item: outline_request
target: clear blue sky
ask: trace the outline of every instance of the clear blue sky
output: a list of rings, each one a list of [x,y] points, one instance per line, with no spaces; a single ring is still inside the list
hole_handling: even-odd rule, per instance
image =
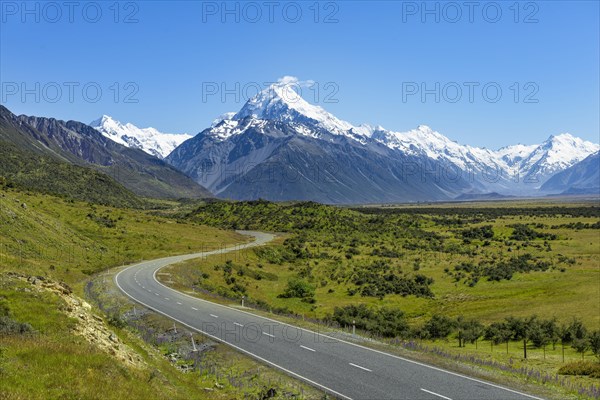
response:
[[[552,134],[567,132],[598,143],[599,139],[599,1],[565,1],[521,2],[516,9],[513,2],[478,2],[472,11],[462,3],[428,2],[428,7],[439,11],[428,15],[421,2],[319,2],[317,16],[313,2],[277,2],[272,13],[262,0],[254,3],[228,2],[233,13],[223,15],[222,2],[120,2],[79,2],[75,10],[62,6],[57,10],[42,3],[30,2],[26,11],[20,2],[2,2],[0,36],[0,80],[2,84],[2,103],[14,112],[89,122],[103,114],[143,127],[152,126],[162,131],[198,133],[222,112],[239,110],[243,103],[243,93],[238,97],[206,94],[213,82],[235,90],[236,81],[251,94],[255,86],[288,75],[315,82],[313,89],[303,88],[303,97],[353,124],[370,123],[401,131],[425,124],[459,142],[492,148],[514,143],[539,143]],[[421,83],[433,91],[421,99]],[[469,82],[473,82],[473,100],[469,101]],[[493,103],[497,86],[503,95]],[[463,97],[457,100],[456,87],[461,87]],[[97,87],[102,88],[102,96],[94,94]],[[73,89],[73,98],[69,100],[69,84]],[[500,4],[500,18],[493,4]],[[87,83],[87,99],[82,91]],[[487,83],[487,98],[482,91]]]

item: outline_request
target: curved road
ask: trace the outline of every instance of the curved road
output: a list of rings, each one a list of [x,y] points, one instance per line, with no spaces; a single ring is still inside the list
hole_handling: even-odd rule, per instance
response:
[[[487,382],[368,348],[312,331],[296,327],[236,309],[189,296],[166,286],[157,281],[156,274],[159,269],[176,262],[258,246],[272,240],[272,235],[258,232],[238,231],[255,238],[254,242],[214,251],[170,257],[143,262],[131,266],[118,273],[115,278],[117,286],[131,299],[196,331],[233,347],[261,361],[309,383],[339,398],[354,399],[492,400],[535,399],[539,398]]]

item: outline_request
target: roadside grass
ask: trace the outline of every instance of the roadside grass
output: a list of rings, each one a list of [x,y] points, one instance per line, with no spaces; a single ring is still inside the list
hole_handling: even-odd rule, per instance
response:
[[[0,335],[0,398],[13,399],[36,399],[69,398],[91,399],[101,397],[109,399],[138,398],[152,398],[158,393],[169,394],[176,398],[184,398],[193,393],[191,385],[187,387],[178,382],[178,377],[173,374],[170,381],[150,382],[151,369],[146,370],[129,367],[121,364],[108,354],[102,352],[79,336],[73,335],[71,329],[75,322],[59,311],[64,305],[61,299],[50,293],[27,290],[29,285],[2,277],[0,284],[0,298],[4,298],[9,305],[11,318],[21,322],[25,321],[31,324],[34,330],[32,334],[16,335]]]

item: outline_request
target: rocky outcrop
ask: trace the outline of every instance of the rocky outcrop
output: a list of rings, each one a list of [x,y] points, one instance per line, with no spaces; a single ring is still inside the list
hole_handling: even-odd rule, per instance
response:
[[[74,294],[71,288],[66,283],[54,281],[40,276],[29,276],[19,275],[18,278],[31,284],[33,290],[44,291],[50,292],[58,296],[64,301],[64,305],[61,310],[69,316],[77,321],[73,329],[75,334],[82,337],[100,350],[109,354],[121,362],[127,365],[139,368],[143,368],[147,365],[140,356],[132,349],[121,341],[117,335],[111,330],[103,318],[93,313],[91,305]]]

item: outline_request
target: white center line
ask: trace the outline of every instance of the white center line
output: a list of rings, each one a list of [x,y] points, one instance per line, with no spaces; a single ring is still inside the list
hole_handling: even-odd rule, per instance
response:
[[[198,311],[198,309],[194,307],[191,307],[193,310]]]
[[[209,314],[210,316],[214,318],[218,318],[218,316],[213,314]]]
[[[274,338],[274,335],[264,332],[262,332],[263,334],[272,338]]]
[[[156,296],[160,296],[159,293],[155,293]]]
[[[182,303],[181,302],[177,302],[178,305],[182,305]]]
[[[372,370],[366,368],[359,365],[353,363],[349,363],[349,365],[350,365],[357,368],[370,372],[372,372]]]
[[[171,300],[167,297],[165,297],[165,300]]]
[[[446,400],[452,400],[451,398],[447,397],[431,391],[421,388],[420,389],[420,390],[425,392],[436,396]]]
[[[301,348],[314,352],[315,352],[317,351],[313,349],[302,345],[300,345]]]
[[[234,321],[234,325],[241,327],[243,327],[243,325],[239,323],[235,322]]]

